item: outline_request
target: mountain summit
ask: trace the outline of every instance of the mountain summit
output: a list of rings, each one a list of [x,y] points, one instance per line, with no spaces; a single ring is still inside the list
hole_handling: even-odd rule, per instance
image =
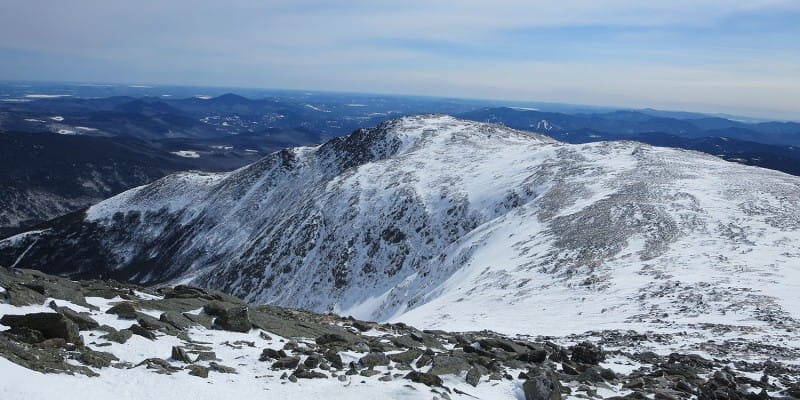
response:
[[[566,144],[535,134],[438,114],[396,119],[317,146],[286,149],[233,172],[221,174],[180,173],[128,191],[81,212],[49,222],[39,230],[0,241],[0,263],[78,277],[115,277],[147,284],[186,282],[223,290],[251,301],[351,314],[364,319],[411,321],[422,326],[459,330],[490,329],[513,333],[559,334],[596,329],[681,329],[703,323],[764,328],[799,328],[800,178],[773,171],[730,163],[708,155],[629,142]]]

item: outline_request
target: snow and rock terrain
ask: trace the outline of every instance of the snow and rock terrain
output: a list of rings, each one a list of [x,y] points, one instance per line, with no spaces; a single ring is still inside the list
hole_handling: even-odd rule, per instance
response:
[[[370,320],[406,322],[425,328],[461,331],[491,329],[508,334],[561,336],[589,331],[624,330],[670,335],[663,347],[691,351],[707,351],[709,337],[723,343],[762,343],[743,350],[756,359],[796,357],[800,312],[800,178],[768,170],[734,164],[698,152],[653,147],[633,142],[567,144],[536,134],[439,115],[399,118],[314,147],[301,147],[279,151],[247,167],[225,174],[180,173],[126,192],[80,212],[38,227],[40,231],[0,241],[0,263],[81,278],[110,277],[146,284],[187,283],[221,290],[254,302],[334,312]],[[770,346],[791,349],[785,354],[774,352]]]
[[[421,331],[404,324],[383,324],[272,306],[245,305],[240,299],[215,291],[186,286],[154,289],[106,280],[69,281],[36,271],[0,268],[0,394],[5,399],[119,399],[164,398],[197,400],[227,398],[232,393],[241,398],[348,399],[523,399],[530,400],[572,398],[663,399],[747,399],[796,398],[800,393],[800,367],[778,361],[754,362],[736,357],[732,347],[719,346],[702,355],[649,351],[642,345],[659,343],[669,335],[650,336],[628,332],[604,332],[584,341],[580,338],[508,337],[490,331],[470,332]]]

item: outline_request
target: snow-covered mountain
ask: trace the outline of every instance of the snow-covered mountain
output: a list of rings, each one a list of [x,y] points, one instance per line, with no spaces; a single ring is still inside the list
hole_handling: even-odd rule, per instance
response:
[[[777,328],[797,329],[800,316],[800,178],[773,171],[730,163],[699,153],[622,141],[567,145],[541,135],[439,115],[400,118],[317,146],[283,150],[245,168],[226,174],[180,173],[124,193],[30,233],[15,236],[0,243],[0,263],[83,277],[117,277],[147,284],[185,282],[220,289],[253,301],[349,314],[365,319],[410,321],[420,326],[458,330],[493,329],[510,333],[561,334],[596,329],[638,328],[679,330],[703,324],[746,326],[777,334]]]

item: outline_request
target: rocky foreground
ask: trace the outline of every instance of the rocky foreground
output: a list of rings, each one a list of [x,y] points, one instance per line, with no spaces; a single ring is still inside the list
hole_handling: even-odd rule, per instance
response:
[[[777,360],[754,361],[740,355],[747,346],[759,347],[759,343],[712,344],[704,354],[663,354],[643,350],[642,344],[677,340],[660,335],[615,331],[595,332],[573,337],[507,337],[488,331],[458,333],[415,329],[404,324],[381,324],[332,315],[263,305],[254,307],[221,292],[187,286],[154,289],[112,281],[72,281],[30,270],[0,268],[0,356],[18,365],[0,362],[0,393],[15,398],[46,398],[50,390],[59,390],[60,397],[69,399],[69,388],[81,386],[81,398],[103,397],[102,386],[115,398],[139,398],[172,390],[175,398],[213,398],[214,391],[230,386],[229,393],[272,393],[279,396],[345,398],[506,398],[554,400],[564,398],[697,399],[745,399],[800,398],[800,366],[786,360],[796,356],[796,348],[769,348]]]

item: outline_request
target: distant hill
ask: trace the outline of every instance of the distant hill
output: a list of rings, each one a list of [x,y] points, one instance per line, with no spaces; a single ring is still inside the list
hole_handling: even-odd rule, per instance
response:
[[[583,129],[620,138],[624,137],[633,140],[639,140],[635,137],[640,134],[658,132],[682,137],[695,138],[717,136],[768,144],[800,146],[800,123],[784,122],[745,123],[721,118],[700,118],[680,119],[660,115],[681,115],[678,113],[654,115],[646,112],[634,111],[619,111],[590,114],[568,114],[503,107],[476,109],[459,115],[462,117],[476,121],[498,123],[517,129],[536,130],[549,134],[572,133]]]

